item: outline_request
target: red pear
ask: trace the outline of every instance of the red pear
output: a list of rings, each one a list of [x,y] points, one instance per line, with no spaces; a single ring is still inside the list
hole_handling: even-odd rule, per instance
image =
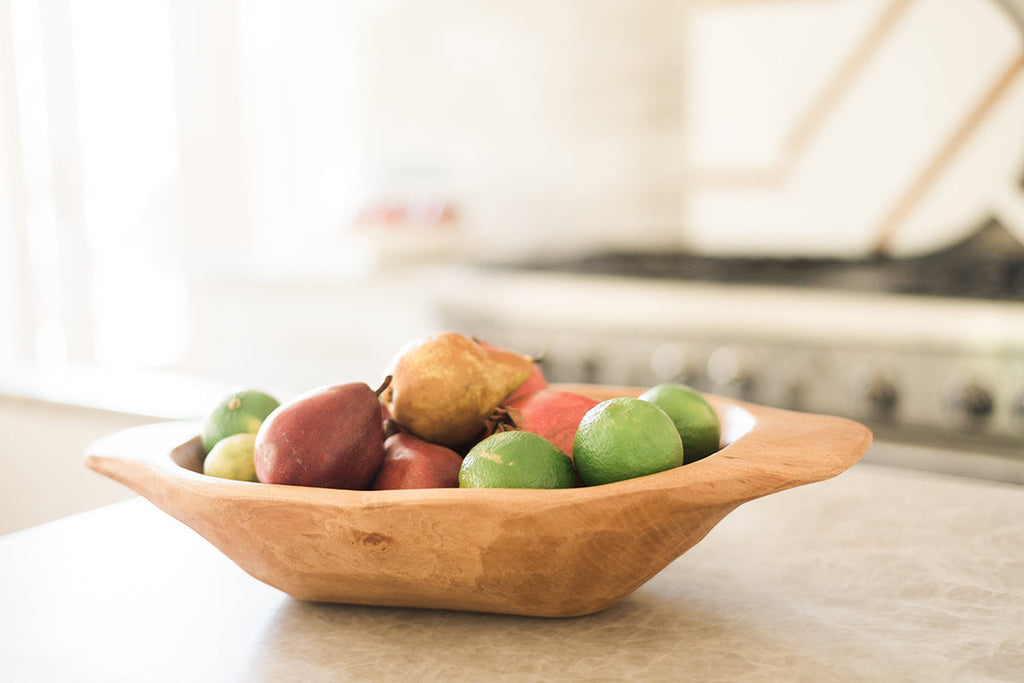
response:
[[[546,388],[510,402],[506,405],[516,428],[543,436],[554,443],[563,452],[571,458],[575,435],[584,414],[599,402],[591,398],[577,393]]]
[[[457,453],[445,447],[427,442],[411,434],[398,433],[386,438],[383,462],[374,481],[373,490],[458,487],[458,476],[463,458]]]
[[[257,434],[255,448],[255,463],[259,482],[343,489],[368,489],[384,457],[384,442],[381,406],[377,392],[364,383],[350,383],[316,389],[278,408],[267,417]]]

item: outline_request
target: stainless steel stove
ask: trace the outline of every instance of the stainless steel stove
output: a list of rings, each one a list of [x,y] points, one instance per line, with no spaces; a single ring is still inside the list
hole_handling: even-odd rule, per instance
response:
[[[990,223],[956,247],[914,258],[875,257],[862,260],[721,258],[683,253],[610,253],[518,266],[483,265],[452,272],[438,304],[444,324],[541,355],[550,380],[646,386],[661,381],[682,381],[704,391],[788,409],[847,416],[871,426],[879,443],[868,457],[908,466],[1024,483],[1024,246],[998,224]]]
[[[531,269],[602,275],[754,285],[805,287],[853,292],[881,292],[917,296],[1020,302],[1024,302],[1024,246],[997,221],[987,223],[964,241],[947,248],[916,257],[896,258],[882,254],[861,260],[830,258],[725,258],[680,252],[617,252],[596,254],[576,259],[532,264]]]

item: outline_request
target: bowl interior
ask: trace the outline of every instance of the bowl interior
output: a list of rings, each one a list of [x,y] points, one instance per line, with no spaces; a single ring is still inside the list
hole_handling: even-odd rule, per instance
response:
[[[178,466],[195,473],[203,474],[203,463],[205,455],[202,446],[200,437],[196,436],[188,441],[177,446],[170,452],[170,459]]]

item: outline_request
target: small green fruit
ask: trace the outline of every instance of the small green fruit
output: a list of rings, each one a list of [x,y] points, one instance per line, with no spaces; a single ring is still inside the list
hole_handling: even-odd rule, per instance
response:
[[[241,481],[258,482],[254,461],[255,441],[256,435],[249,433],[239,433],[220,440],[213,448],[204,461],[204,474],[210,476]]]
[[[571,459],[549,440],[534,433],[521,431],[505,431],[489,436],[474,446],[464,458],[458,476],[460,488],[527,488],[544,489],[571,488],[575,482],[575,474]]]
[[[701,459],[717,451],[720,446],[720,424],[717,415],[712,407],[699,393],[688,387],[678,384],[660,384],[643,393],[639,398],[657,405],[669,415],[680,435],[683,445],[687,464]]]
[[[635,398],[621,397],[606,400],[591,408],[583,417],[575,436],[573,449],[576,468],[582,482],[588,486],[610,483],[652,474],[681,466],[684,461],[684,450],[678,433],[670,417],[660,408],[652,403]]]
[[[256,433],[267,416],[280,405],[275,398],[264,392],[256,390],[245,390],[229,394],[213,409],[204,422],[202,432],[202,445],[205,453],[209,454],[218,441],[238,433]]]

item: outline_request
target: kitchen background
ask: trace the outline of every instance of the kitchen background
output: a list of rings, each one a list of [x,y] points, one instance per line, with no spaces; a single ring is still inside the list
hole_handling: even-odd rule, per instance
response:
[[[126,497],[126,490],[83,469],[80,454],[89,441],[124,426],[202,414],[231,386],[258,386],[285,398],[320,384],[376,380],[397,348],[424,332],[451,326],[544,354],[553,380],[641,384],[680,377],[700,388],[790,408],[850,415],[905,448],[874,456],[891,462],[1024,482],[1024,3],[1019,0],[575,0],[476,3],[459,0],[308,0],[300,3],[173,0],[0,0],[0,463],[0,534]]]

